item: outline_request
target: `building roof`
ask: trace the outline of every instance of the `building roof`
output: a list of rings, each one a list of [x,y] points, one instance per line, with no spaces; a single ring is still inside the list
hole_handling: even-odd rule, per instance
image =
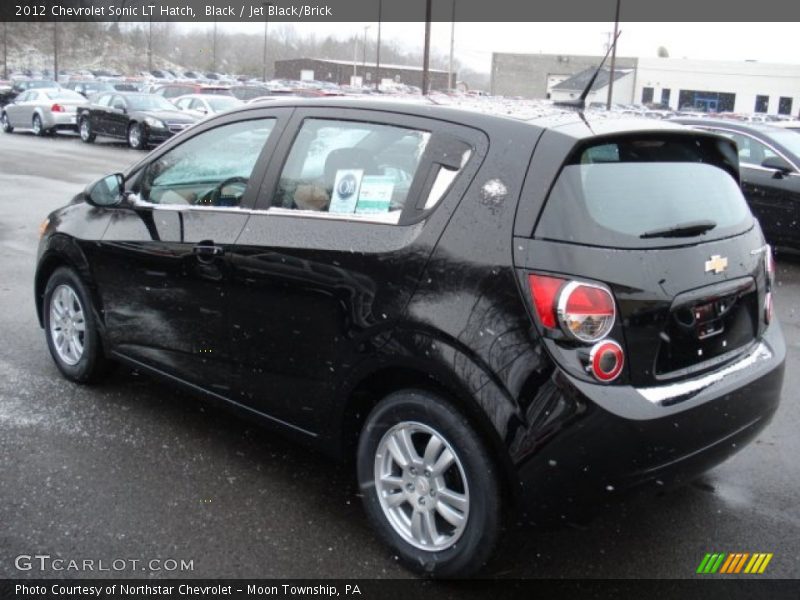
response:
[[[554,86],[553,90],[574,91],[581,91],[585,89],[594,73],[598,69],[595,67],[590,67],[574,75]],[[599,90],[609,85],[611,69],[603,68],[598,72],[597,77],[592,87],[592,90]],[[632,69],[615,69],[614,74],[614,81],[630,73]]]

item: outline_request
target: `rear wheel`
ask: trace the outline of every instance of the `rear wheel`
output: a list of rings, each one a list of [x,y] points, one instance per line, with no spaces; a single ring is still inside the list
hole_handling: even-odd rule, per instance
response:
[[[144,149],[146,144],[145,135],[141,124],[133,123],[128,127],[128,143],[131,148],[136,150],[140,150]]]
[[[77,382],[89,382],[95,380],[105,373],[110,363],[104,356],[100,338],[89,295],[83,283],[75,272],[65,267],[59,267],[51,276],[45,289],[43,310],[45,331],[49,350],[58,368],[67,378]]]
[[[457,577],[473,574],[484,565],[493,551],[501,529],[501,505],[498,473],[481,439],[457,407],[440,397],[424,391],[406,390],[390,395],[375,407],[369,416],[360,437],[357,461],[358,477],[367,513],[374,527],[410,568],[431,575],[442,577]]]
[[[0,117],[0,123],[2,126],[2,130],[6,133],[12,133],[14,129],[11,125],[7,115],[4,111]]]
[[[82,141],[86,143],[91,143],[95,140],[96,136],[91,126],[91,123],[88,117],[84,117],[80,119],[79,126],[79,133]]]
[[[47,133],[42,124],[41,118],[38,114],[34,114],[32,121],[32,129],[34,134],[38,136],[43,136]]]

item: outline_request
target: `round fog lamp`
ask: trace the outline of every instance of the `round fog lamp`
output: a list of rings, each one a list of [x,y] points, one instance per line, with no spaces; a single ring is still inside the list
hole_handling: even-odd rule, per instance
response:
[[[621,372],[624,364],[624,354],[622,348],[617,342],[611,340],[607,340],[598,343],[590,350],[590,369],[593,376],[598,380],[605,383],[610,382],[617,378]]]

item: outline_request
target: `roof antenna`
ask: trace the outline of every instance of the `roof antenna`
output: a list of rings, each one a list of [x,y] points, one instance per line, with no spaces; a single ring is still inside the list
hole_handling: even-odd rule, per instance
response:
[[[569,100],[554,102],[554,105],[558,106],[574,108],[582,111],[586,105],[586,99],[592,88],[599,73],[602,69],[609,55],[615,47],[618,39],[622,32],[621,29],[615,36],[600,64],[591,77],[587,85],[582,92],[579,98],[575,100]],[[614,73],[610,73],[609,77],[613,77]]]

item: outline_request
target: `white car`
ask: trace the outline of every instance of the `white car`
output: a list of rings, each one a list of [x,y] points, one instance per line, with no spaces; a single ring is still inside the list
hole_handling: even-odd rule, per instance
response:
[[[24,91],[11,103],[3,107],[0,119],[3,131],[10,133],[16,128],[29,129],[39,136],[51,133],[58,129],[66,129],[77,131],[76,117],[78,107],[86,104],[87,100],[80,94],[71,90],[62,89],[37,88]]]
[[[172,101],[178,109],[201,119],[239,106],[243,103],[233,96],[213,94],[188,94],[173,99]]]

